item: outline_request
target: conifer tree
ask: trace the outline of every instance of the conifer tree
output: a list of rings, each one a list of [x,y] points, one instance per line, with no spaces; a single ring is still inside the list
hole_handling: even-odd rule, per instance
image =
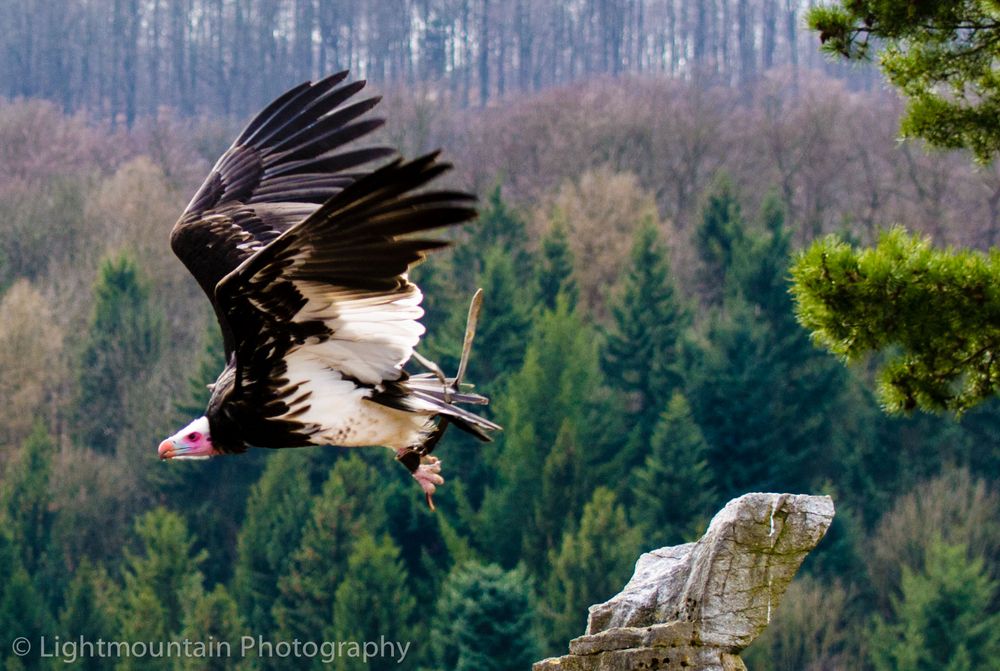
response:
[[[349,641],[378,641],[380,636],[400,642],[414,641],[414,616],[417,605],[410,588],[408,571],[400,559],[400,550],[387,534],[377,540],[370,532],[363,531],[354,541],[341,582],[335,591],[331,625],[323,630],[326,640]],[[399,656],[380,655],[365,662],[362,658],[339,658],[334,666],[344,671],[363,671],[367,669],[382,671],[399,668]],[[418,653],[411,647],[409,653],[410,666]]]
[[[701,220],[696,231],[695,242],[703,263],[703,282],[705,295],[709,303],[717,303],[721,301],[723,285],[721,281],[733,264],[734,257],[738,256],[746,238],[745,225],[742,218],[741,209],[733,184],[727,176],[720,175],[709,190],[701,214]]]
[[[537,273],[538,291],[538,303],[545,309],[555,309],[559,294],[565,294],[569,309],[575,309],[579,293],[574,277],[573,256],[569,243],[567,226],[562,213],[557,210],[546,234],[541,243],[540,256]]]
[[[575,524],[583,504],[582,498],[587,493],[582,491],[581,458],[576,442],[577,430],[570,422],[564,421],[554,444],[545,459],[541,475],[541,484],[539,494],[533,502],[534,517],[531,532],[524,535],[522,560],[534,576],[541,578],[548,576],[549,560],[551,553],[557,550],[567,526]]]
[[[175,671],[225,671],[248,670],[253,668],[252,659],[242,657],[235,651],[238,647],[241,636],[247,634],[246,624],[240,614],[238,606],[223,585],[217,584],[211,592],[205,592],[199,589],[189,596],[179,639],[214,644],[227,641],[234,647],[234,653],[230,656],[210,656],[202,657],[191,655],[175,659],[174,667]]]
[[[0,519],[0,566],[8,567],[11,574],[21,563],[20,550],[14,540],[13,535],[6,520]],[[0,599],[3,598],[6,581],[0,581]]]
[[[273,631],[274,624],[271,609],[279,594],[277,577],[286,575],[294,552],[299,545],[303,534],[304,520],[308,519],[312,500],[307,477],[301,463],[302,455],[290,450],[280,450],[269,457],[266,468],[260,479],[253,487],[247,502],[246,515],[237,538],[237,556],[233,582],[233,592],[251,632],[264,635]]]
[[[498,184],[488,195],[476,221],[465,228],[469,235],[467,241],[455,246],[453,256],[453,269],[456,287],[473,287],[475,278],[485,270],[485,254],[496,248],[503,250],[511,260],[518,277],[527,277],[531,275],[531,261],[525,245],[527,239],[525,222],[522,216],[503,199],[501,188]]]
[[[527,338],[531,325],[531,288],[518,278],[512,259],[501,247],[495,246],[484,253],[482,271],[474,284],[484,290],[482,309],[466,379],[494,397],[523,362]],[[490,477],[480,441],[460,432],[451,431],[445,443],[450,473],[459,474],[466,487],[465,492],[472,504],[478,506]],[[457,370],[468,312],[469,294],[456,301],[447,323],[439,332],[430,334],[429,347],[432,356],[445,371],[453,373]],[[493,414],[491,406],[480,410],[488,416]],[[451,494],[447,488],[441,493],[446,500]]]
[[[691,395],[696,420],[711,447],[710,460],[716,483],[724,499],[746,491],[764,491],[807,488],[815,475],[823,473],[832,453],[826,444],[832,432],[828,407],[833,405],[840,386],[836,369],[810,351],[804,360],[795,356],[802,352],[796,347],[790,353],[786,340],[772,330],[742,298],[727,300],[726,314],[718,316],[710,329],[708,343],[692,386]]]
[[[588,410],[592,408],[599,393],[601,381],[594,338],[575,313],[570,311],[565,298],[561,298],[555,311],[543,313],[537,320],[526,352],[523,366],[511,378],[503,393],[496,400],[499,419],[506,429],[498,441],[500,449],[489,452],[497,457],[495,464],[498,481],[483,500],[483,516],[488,556],[506,566],[514,566],[520,558],[524,535],[533,534],[533,509],[524,502],[537,500],[541,485],[537,470],[544,463],[565,421],[578,432],[573,441],[583,441],[590,437],[580,430],[587,425]],[[586,464],[599,464],[602,456],[600,447],[595,444],[587,456]]]
[[[14,465],[4,479],[4,487],[0,490],[1,518],[13,535],[13,541],[20,550],[22,564],[29,573],[47,572],[46,565],[51,569],[53,548],[50,537],[55,515],[52,509],[52,498],[49,487],[52,459],[56,446],[42,423],[38,421],[22,447],[19,461]]]
[[[605,487],[598,487],[584,509],[576,531],[565,533],[558,553],[553,553],[552,568],[543,603],[552,625],[547,629],[549,652],[564,650],[567,641],[584,633],[589,605],[604,601],[620,591],[632,572],[640,543],[639,531],[628,523],[623,506],[617,502],[613,492]]]
[[[531,302],[528,289],[519,277],[509,254],[497,246],[484,251],[482,259],[483,270],[476,278],[474,285],[483,289],[483,304],[476,334],[474,355],[469,362],[468,379],[478,385],[495,389],[523,360],[525,345],[524,335],[530,327]],[[468,300],[472,297],[471,293],[455,304],[445,328],[439,333],[431,334],[431,349],[438,362],[446,371],[453,372],[458,366],[468,313]]]
[[[759,216],[762,234],[745,236],[739,254],[733,258],[725,279],[725,288],[727,295],[738,294],[753,304],[755,308],[775,329],[791,333],[799,331],[788,283],[788,273],[791,260],[791,235],[785,224],[785,213],[780,200],[773,193],[764,199]]]
[[[438,530],[444,550],[450,561],[451,566],[467,561],[473,561],[479,559],[479,554],[473,546],[469,526],[476,523],[476,512],[472,509],[463,491],[464,487],[462,480],[457,480],[450,485],[451,491],[458,490],[455,500],[458,502],[452,514],[437,514]]]
[[[333,607],[334,594],[348,568],[348,560],[354,544],[363,532],[380,533],[385,529],[384,492],[377,474],[356,455],[337,460],[320,494],[312,501],[311,512],[300,542],[291,559],[287,573],[277,576],[279,595],[272,611],[278,634],[284,640],[310,640],[329,623]],[[277,659],[267,663],[272,666],[283,664]]]
[[[510,376],[522,364],[534,300],[532,283],[525,280],[535,275],[526,246],[526,227],[522,217],[504,201],[498,185],[489,195],[467,240],[456,245],[450,259],[451,278],[442,281],[449,289],[448,315],[439,328],[429,331],[424,351],[447,372],[457,371],[471,296],[476,287],[484,289],[483,304],[467,379],[494,396]],[[468,501],[478,508],[491,477],[479,443],[469,436],[452,431],[447,442],[450,473],[460,474]],[[452,497],[454,489],[444,489],[441,494],[445,501]]]
[[[85,641],[113,640],[116,632],[115,607],[108,578],[104,571],[90,563],[89,559],[84,559],[76,569],[67,590],[64,605],[59,614],[59,625],[57,633],[65,640],[76,640],[82,637]],[[95,655],[91,657],[85,657],[78,661],[76,667],[88,671],[99,671],[107,666],[106,661]]]
[[[707,343],[689,389],[689,396],[696,420],[711,447],[710,462],[723,497],[746,491],[809,487],[814,476],[823,472],[834,451],[828,448],[833,425],[828,409],[836,405],[844,389],[843,372],[830,358],[817,351],[794,321],[790,304],[781,287],[789,258],[789,241],[779,217],[771,215],[769,232],[761,235],[741,237],[741,252],[724,271],[724,302],[710,325]]]
[[[915,572],[907,567],[903,567],[902,593],[893,603],[893,620],[888,620],[876,615],[868,640],[873,664],[877,671],[970,671],[974,669],[1000,669],[1000,617],[991,606],[997,591],[997,581],[990,577],[981,558],[969,559],[966,547],[938,541],[928,549],[925,566],[922,572]]]
[[[889,355],[879,372],[880,402],[888,411],[947,410],[961,413],[995,395],[999,388],[994,370],[996,286],[1000,273],[997,254],[934,249],[928,241],[896,229],[883,234],[874,248],[858,250],[832,237],[817,241],[797,259],[792,273],[799,317],[819,344],[850,362],[877,352]],[[981,163],[992,161],[1000,148],[1000,127],[996,122],[1000,81],[997,75],[1000,29],[992,2],[956,0],[915,4],[901,0],[878,2],[841,2],[812,8],[807,16],[811,28],[819,32],[825,49],[850,59],[867,59],[878,50],[879,64],[890,80],[909,100],[900,128],[905,135],[921,137],[940,147],[970,149]]]
[[[186,421],[204,414],[206,406],[211,396],[210,384],[214,383],[221,370],[225,367],[225,357],[222,337],[218,324],[215,319],[210,319],[204,337],[204,347],[196,367],[189,376],[187,382],[187,396],[175,404],[176,414],[179,421]]]
[[[1000,147],[1000,131],[995,123],[1000,89],[997,79],[997,60],[1000,56],[999,29],[994,3],[971,0],[939,0],[935,2],[915,3],[904,0],[882,0],[878,2],[837,2],[810,7],[807,17],[810,27],[818,32],[824,51],[853,60],[869,60],[876,50],[878,64],[889,80],[909,100],[901,125],[903,135],[921,137],[940,148],[970,148],[983,163],[994,158]]]
[[[465,303],[467,308],[466,287],[458,287],[454,280],[453,255],[445,252],[430,255],[428,259],[411,267],[409,275],[411,280],[419,286],[423,295],[421,306],[425,311],[421,321],[430,337],[444,329],[453,311],[458,309]]]
[[[461,509],[464,492],[446,500],[442,497],[436,511],[429,511],[423,494],[406,471],[393,461],[384,459],[384,455],[377,455],[375,464],[380,473],[384,499],[385,530],[399,549],[399,556],[409,575],[408,591],[421,603],[433,603],[442,580],[456,560],[452,553],[452,549],[460,555],[471,551],[466,531],[446,539],[448,523],[445,515],[453,519],[468,512]],[[445,465],[446,479],[445,486],[439,489],[441,493],[463,487],[462,479],[452,476],[453,452],[441,451]]]
[[[457,671],[517,671],[528,668],[541,652],[534,621],[534,599],[527,574],[521,569],[506,571],[494,564],[484,565],[477,562],[468,562],[455,567],[446,579],[436,606],[436,619],[430,632],[435,668]]]
[[[148,634],[174,635],[180,630],[184,612],[184,595],[202,583],[201,564],[208,558],[205,552],[194,552],[196,541],[192,538],[182,517],[178,514],[159,507],[139,517],[135,527],[141,549],[137,552],[127,549],[124,553],[124,586],[121,616],[124,633],[138,636]],[[131,640],[157,640],[146,638],[132,638]],[[154,619],[150,614],[150,610],[157,612]]]
[[[531,304],[528,289],[515,267],[510,255],[497,246],[485,253],[483,271],[479,279],[478,286],[484,289],[484,302],[476,336],[475,346],[481,355],[472,357],[469,364],[469,378],[478,384],[498,388],[510,371],[516,370],[523,359],[525,347],[525,333],[529,330]],[[457,346],[452,351],[459,354],[467,313],[467,306],[458,311],[459,323]]]
[[[559,300],[555,310],[543,314],[535,320],[522,366],[497,404],[510,424],[517,425],[523,423],[529,426],[542,446],[553,446],[564,419],[579,427],[603,379],[599,371],[596,336],[585,324],[579,314],[571,309],[567,300]]]
[[[684,382],[683,335],[690,322],[690,317],[675,289],[670,272],[667,251],[653,222],[647,218],[636,230],[630,261],[618,299],[611,305],[612,327],[607,335],[602,357],[603,368],[611,386],[627,396],[628,423],[633,428],[624,454],[620,462],[624,470],[640,464],[661,409]]]
[[[163,602],[152,584],[136,584],[134,588],[126,588],[122,609],[119,613],[119,633],[115,639],[126,641],[166,641],[175,637],[179,631],[170,629],[167,620],[168,615]],[[173,664],[171,659],[165,657],[145,659],[126,656],[119,659],[114,668],[118,671],[141,671],[145,669],[156,671],[172,671]],[[188,595],[192,593],[190,589],[182,589],[181,594]]]
[[[41,636],[51,636],[52,628],[51,617],[39,592],[31,577],[19,561],[14,560],[12,564],[4,567],[4,576],[0,584],[0,641],[4,646],[2,653],[4,657],[8,656],[12,644],[15,638],[24,636],[32,645],[28,654],[20,658],[10,657],[21,661],[19,668],[32,670],[49,668],[48,661],[40,656],[38,646]]]
[[[918,408],[934,411],[949,410],[960,413],[995,395],[1000,388],[993,356],[1000,340],[992,316],[998,308],[998,297],[994,291],[1000,272],[1000,255],[964,250],[934,250],[928,238],[910,235],[898,227],[883,234],[874,248],[860,250],[832,236],[816,242],[796,259],[792,272],[797,315],[819,345],[851,363],[877,352],[886,354],[878,373],[880,402],[891,412],[908,412]]]
[[[0,525],[0,565],[3,569],[0,580],[0,646],[0,662],[6,661],[5,668],[13,670],[47,668],[34,645],[40,635],[48,635],[51,631],[51,618],[45,606],[45,602],[21,561],[21,552],[5,523]],[[9,653],[14,639],[23,635],[33,642],[32,652],[22,658]]]
[[[694,540],[707,521],[706,517],[717,503],[708,462],[708,447],[700,428],[695,421],[686,398],[679,392],[675,392],[656,425],[644,465],[636,471],[632,481],[634,507],[631,519],[643,529],[642,542],[652,548]]]
[[[134,260],[123,255],[102,262],[94,289],[94,310],[85,336],[79,370],[76,420],[82,444],[107,453],[114,452],[121,436],[122,417],[128,417],[128,411],[142,402],[143,385],[161,350],[163,335],[163,316],[150,304],[149,291]]]

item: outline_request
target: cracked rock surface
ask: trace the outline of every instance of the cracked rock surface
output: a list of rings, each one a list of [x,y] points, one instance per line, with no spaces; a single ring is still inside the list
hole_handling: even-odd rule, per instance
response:
[[[830,497],[753,492],[732,500],[714,517],[705,535],[697,542],[655,550],[640,556],[633,576],[621,592],[605,603],[591,606],[586,634],[570,642],[570,655],[536,662],[533,671],[614,671],[634,668],[695,671],[736,671],[745,668],[738,654],[765,629],[787,586],[804,559],[826,533],[835,513]]]

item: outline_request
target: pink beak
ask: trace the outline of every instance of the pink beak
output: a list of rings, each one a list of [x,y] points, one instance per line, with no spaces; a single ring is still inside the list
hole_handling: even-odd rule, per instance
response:
[[[171,440],[165,440],[158,446],[158,455],[160,459],[168,459],[173,457],[174,445]]]

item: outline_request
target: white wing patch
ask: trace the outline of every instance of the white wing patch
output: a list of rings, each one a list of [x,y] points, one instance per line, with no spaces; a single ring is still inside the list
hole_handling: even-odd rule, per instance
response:
[[[377,384],[385,380],[397,380],[402,367],[409,359],[425,328],[417,321],[425,314],[420,305],[422,295],[417,285],[409,284],[403,291],[389,294],[377,294],[306,281],[294,281],[295,287],[307,301],[292,320],[298,322],[322,320],[333,333],[331,338],[321,343],[309,345],[310,354],[329,367],[367,384]]]
[[[306,424],[313,433],[310,441],[315,444],[331,444],[350,447],[357,446],[382,445],[395,449],[420,445],[433,426],[431,415],[401,411],[368,401],[371,390],[344,379],[338,371],[331,368],[327,360],[327,350],[318,345],[306,344],[292,350],[285,356],[287,387],[296,387],[293,397],[303,399],[289,408],[289,418]]]

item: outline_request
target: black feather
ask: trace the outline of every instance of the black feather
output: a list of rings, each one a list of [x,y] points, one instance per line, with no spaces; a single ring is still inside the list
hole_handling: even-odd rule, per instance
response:
[[[296,126],[303,125],[292,134],[283,133],[281,140],[268,146],[270,152],[277,153],[295,148],[301,150],[319,142],[326,135],[332,131],[339,129],[375,107],[382,98],[374,96],[339,109],[319,118],[307,125],[302,124],[307,120],[303,119]],[[316,152],[312,155],[317,155],[322,152]]]
[[[265,176],[280,176],[289,174],[310,173],[330,173],[339,172],[395,154],[395,150],[388,147],[371,147],[317,158],[298,161],[288,161],[273,167],[265,169]]]
[[[314,84],[305,83],[282,95],[267,107],[238,138],[234,144],[256,144],[263,147],[268,139],[305,111],[309,110],[309,105],[347,77],[349,71],[345,70],[329,76]]]
[[[224,311],[220,309],[215,293],[216,284],[260,249],[295,224],[305,219],[312,211],[368,172],[358,167],[389,155],[392,151],[382,147],[370,147],[336,153],[343,145],[365,136],[384,122],[376,119],[359,119],[379,102],[374,97],[341,107],[366,86],[362,80],[343,84],[348,72],[341,72],[312,84],[304,83],[279,96],[248,124],[233,145],[223,154],[172,231],[171,246],[198,281],[214,305],[224,335],[227,360],[236,346]]]

